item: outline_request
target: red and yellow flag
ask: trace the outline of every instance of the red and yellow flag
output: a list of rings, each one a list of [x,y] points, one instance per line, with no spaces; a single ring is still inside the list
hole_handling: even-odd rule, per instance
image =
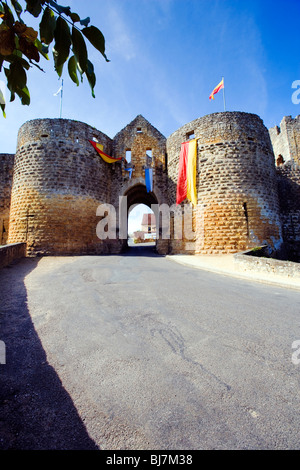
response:
[[[97,142],[89,140],[89,141],[99,154],[105,162],[110,163],[114,163],[118,161],[122,160],[122,157],[118,158],[115,158],[108,155],[103,152],[103,145]]]
[[[214,101],[214,95],[220,91],[220,90],[224,88],[224,79],[222,79],[222,80],[214,89],[209,97],[210,101],[212,98]]]
[[[181,144],[181,149],[179,163],[179,168],[178,177],[177,188],[176,205],[180,204],[186,198],[190,200],[195,207],[197,204],[196,179],[197,144],[197,139],[192,139],[192,140],[185,142]]]

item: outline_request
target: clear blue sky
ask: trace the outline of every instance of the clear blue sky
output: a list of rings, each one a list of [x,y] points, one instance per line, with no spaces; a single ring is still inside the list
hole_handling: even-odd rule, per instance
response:
[[[224,75],[227,110],[257,113],[268,128],[280,123],[283,115],[300,115],[300,106],[292,103],[292,82],[300,79],[299,40],[300,0],[104,0],[61,0],[60,4],[69,5],[84,18],[90,16],[93,23],[101,29],[106,39],[107,54],[111,62],[107,64],[101,56],[91,49],[89,53],[97,74],[96,99],[92,99],[89,86],[86,81],[78,87],[68,78],[67,68],[64,73],[64,88],[63,117],[86,122],[112,137],[140,113],[167,137],[182,125],[198,117],[223,110],[222,91],[217,95],[214,102],[209,101],[208,96]],[[0,153],[15,153],[17,130],[27,120],[38,118],[59,116],[59,97],[53,97],[60,85],[51,60],[42,64],[47,73],[32,68],[28,84],[31,92],[32,104],[28,107],[20,106],[18,96],[13,104],[7,104],[7,119],[0,118]],[[3,81],[3,71],[0,76]]]

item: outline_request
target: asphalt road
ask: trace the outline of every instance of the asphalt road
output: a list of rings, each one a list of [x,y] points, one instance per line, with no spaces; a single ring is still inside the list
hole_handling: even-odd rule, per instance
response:
[[[153,450],[232,449],[300,449],[300,366],[292,362],[292,343],[300,338],[300,292],[232,278],[183,266],[163,257],[155,256],[145,248],[135,247],[125,256],[43,258],[39,260],[28,259],[0,272],[1,299],[0,338],[6,345],[6,364],[0,365],[0,449],[149,449]]]

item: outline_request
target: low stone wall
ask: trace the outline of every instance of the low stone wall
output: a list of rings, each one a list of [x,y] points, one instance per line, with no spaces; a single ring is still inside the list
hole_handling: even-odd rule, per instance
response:
[[[22,258],[26,256],[26,243],[17,243],[15,244],[11,244],[3,246],[0,247],[0,269],[10,264],[14,261],[18,259]]]
[[[279,260],[272,258],[265,257],[256,255],[255,252],[249,251],[241,252],[234,255],[234,262],[236,270],[240,272],[252,271],[285,277],[292,278],[299,278],[299,284],[300,282],[300,263],[288,261]]]

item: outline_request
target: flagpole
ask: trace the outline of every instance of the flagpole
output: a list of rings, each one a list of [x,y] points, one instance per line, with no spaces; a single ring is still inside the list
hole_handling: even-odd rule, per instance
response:
[[[222,77],[223,83],[223,94],[224,108],[224,113],[226,110],[225,95],[225,90],[224,77]]]
[[[62,109],[63,93],[63,78],[62,80],[61,92],[60,101],[60,119],[62,116]]]

